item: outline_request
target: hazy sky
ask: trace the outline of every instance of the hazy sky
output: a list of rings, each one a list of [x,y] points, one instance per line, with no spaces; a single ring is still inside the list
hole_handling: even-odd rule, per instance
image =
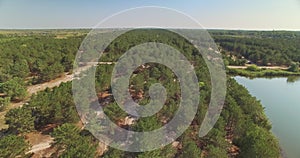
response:
[[[268,30],[272,29],[279,30],[300,30],[300,0],[184,0],[100,0],[0,0],[0,28],[5,28],[9,29],[18,28],[68,28],[93,27],[106,17],[123,10],[135,7],[146,6],[158,6],[172,8],[184,12],[198,20],[205,28],[234,29],[261,29]]]

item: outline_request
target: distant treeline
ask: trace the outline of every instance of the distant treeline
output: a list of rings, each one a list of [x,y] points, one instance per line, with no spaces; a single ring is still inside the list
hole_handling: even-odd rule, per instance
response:
[[[82,40],[84,36],[76,36],[72,34],[55,34],[50,32],[40,33],[34,33],[28,32],[27,34],[23,33],[22,35],[10,34],[2,34],[0,37],[0,82],[5,82],[15,77],[22,78],[24,79],[30,77],[32,83],[39,83],[51,80],[60,76],[64,72],[68,72],[72,70],[73,64],[74,59],[79,47]]]
[[[253,63],[259,65],[274,65],[279,66],[284,65],[288,66],[295,62],[300,62],[300,32],[292,31],[243,31],[211,30],[210,32],[215,41],[220,47],[225,55],[225,58],[230,65],[242,65],[248,62]]]
[[[64,72],[71,71],[74,59],[80,45],[89,30],[80,30],[0,30],[0,82],[8,81],[14,77],[25,78],[30,77],[30,80],[33,84],[48,81],[59,76]],[[243,65],[248,62],[260,65],[275,65],[279,66],[284,65],[289,66],[294,63],[300,62],[300,32],[284,31],[239,31],[217,30],[209,30],[209,32],[224,54],[224,59],[226,64],[235,65]],[[156,38],[155,34],[151,34],[148,39],[152,38],[151,42],[158,42],[164,40],[169,42],[171,46],[182,47],[185,40],[176,41],[168,36]],[[116,44],[107,49],[107,51],[119,52],[117,47],[124,48],[129,47],[129,45],[124,45],[122,41],[117,41]],[[182,51],[194,51],[192,47],[185,47]],[[138,35],[132,39],[137,39],[136,44],[140,43],[138,37]],[[113,58],[107,56],[108,61]]]

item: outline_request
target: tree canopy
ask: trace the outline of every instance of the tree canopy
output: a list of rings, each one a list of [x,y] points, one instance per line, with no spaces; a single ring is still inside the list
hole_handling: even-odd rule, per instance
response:
[[[7,158],[24,157],[26,152],[29,150],[29,145],[25,140],[23,137],[21,137],[14,135],[8,135],[0,138],[0,157]]]

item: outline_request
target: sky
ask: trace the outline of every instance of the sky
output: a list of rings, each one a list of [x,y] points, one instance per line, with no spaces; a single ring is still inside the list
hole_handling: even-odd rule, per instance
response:
[[[184,0],[98,0],[0,0],[0,29],[37,29],[60,28],[91,28],[107,17],[126,9],[145,6],[156,6],[165,7],[177,10],[186,14],[197,20],[205,29],[228,29],[261,30],[300,30],[300,0]]]

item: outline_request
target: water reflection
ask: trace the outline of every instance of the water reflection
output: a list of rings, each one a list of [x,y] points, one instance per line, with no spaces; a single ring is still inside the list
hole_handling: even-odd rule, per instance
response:
[[[289,76],[287,79],[287,83],[296,83],[294,82],[300,81],[300,76]]]

